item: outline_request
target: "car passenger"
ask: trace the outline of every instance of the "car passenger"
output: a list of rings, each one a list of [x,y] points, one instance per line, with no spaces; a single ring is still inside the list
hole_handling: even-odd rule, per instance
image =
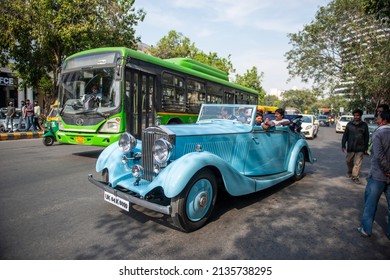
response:
[[[263,122],[263,115],[261,113],[257,113],[255,121],[255,125],[257,126],[261,126]]]
[[[262,126],[264,130],[274,126],[282,126],[289,125],[290,123],[290,121],[288,119],[284,118],[285,112],[283,109],[279,108],[275,111],[275,120],[268,120],[270,119],[266,118]]]
[[[237,118],[237,117],[233,115],[232,110],[232,108],[228,107],[223,107],[221,111],[221,115],[223,119],[232,120],[236,120]]]

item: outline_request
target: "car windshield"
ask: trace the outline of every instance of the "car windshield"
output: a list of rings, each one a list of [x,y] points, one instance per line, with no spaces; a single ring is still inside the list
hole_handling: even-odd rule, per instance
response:
[[[352,116],[344,116],[340,118],[340,121],[347,122],[351,121],[353,118]]]
[[[321,120],[327,120],[327,116],[318,116],[318,119]]]
[[[310,116],[303,116],[302,118],[302,122],[305,123],[312,123],[312,117]]]
[[[198,118],[198,123],[215,121],[218,120],[240,122],[243,124],[251,124],[255,117],[256,109],[256,105],[240,105],[234,104],[236,105],[216,104],[203,104],[200,111]]]
[[[367,116],[363,117],[364,122],[366,122],[368,124],[376,124],[376,120],[375,116]]]

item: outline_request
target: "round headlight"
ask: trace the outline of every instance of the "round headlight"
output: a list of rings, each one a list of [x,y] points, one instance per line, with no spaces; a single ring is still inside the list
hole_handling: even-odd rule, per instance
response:
[[[120,136],[119,142],[118,140],[119,149],[120,149],[122,153],[126,154],[133,151],[137,141],[136,140],[130,133],[126,132]]]
[[[172,147],[171,143],[170,143],[165,139],[161,138],[161,139],[156,140],[153,147],[153,156],[155,160],[157,163],[162,164],[166,163],[169,159],[171,155]]]

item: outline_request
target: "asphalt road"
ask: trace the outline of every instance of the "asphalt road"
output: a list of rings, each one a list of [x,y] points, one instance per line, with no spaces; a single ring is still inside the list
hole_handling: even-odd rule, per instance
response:
[[[63,145],[56,144],[46,148],[39,139],[0,141],[0,260],[71,260],[75,259],[134,260],[189,260],[255,260],[259,259],[276,260],[348,260],[390,259],[390,241],[385,237],[384,230],[386,221],[385,198],[381,197],[372,238],[362,238],[356,231],[362,211],[364,189],[369,169],[369,159],[364,160],[362,171],[362,185],[355,185],[345,177],[344,155],[340,149],[341,134],[336,134],[333,127],[321,127],[317,138],[309,141],[313,154],[319,161],[315,164],[306,166],[306,176],[298,182],[287,181],[272,188],[258,193],[241,197],[231,197],[220,192],[212,219],[204,228],[192,233],[183,233],[173,227],[169,217],[136,206],[128,213],[104,201],[102,191],[88,182],[87,177],[89,173],[97,175],[94,169],[96,160],[102,149],[95,147]]]

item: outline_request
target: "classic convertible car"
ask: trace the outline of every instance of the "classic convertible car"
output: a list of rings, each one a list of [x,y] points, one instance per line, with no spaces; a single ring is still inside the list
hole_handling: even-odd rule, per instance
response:
[[[205,225],[211,215],[216,202],[217,192],[226,191],[233,196],[240,196],[263,190],[290,178],[297,180],[302,179],[306,161],[311,163],[315,161],[304,137],[299,131],[297,122],[293,118],[291,126],[275,126],[267,130],[255,125],[256,105],[237,105],[203,104],[196,124],[176,125],[167,125],[145,128],[141,142],[128,133],[123,134],[118,142],[110,145],[102,152],[97,161],[96,171],[104,176],[102,180],[95,179],[91,173],[88,177],[89,181],[104,191],[104,199],[129,212],[130,204],[135,204],[171,216],[174,225],[183,231],[190,232],[198,229]],[[290,116],[299,119],[301,116]]]

